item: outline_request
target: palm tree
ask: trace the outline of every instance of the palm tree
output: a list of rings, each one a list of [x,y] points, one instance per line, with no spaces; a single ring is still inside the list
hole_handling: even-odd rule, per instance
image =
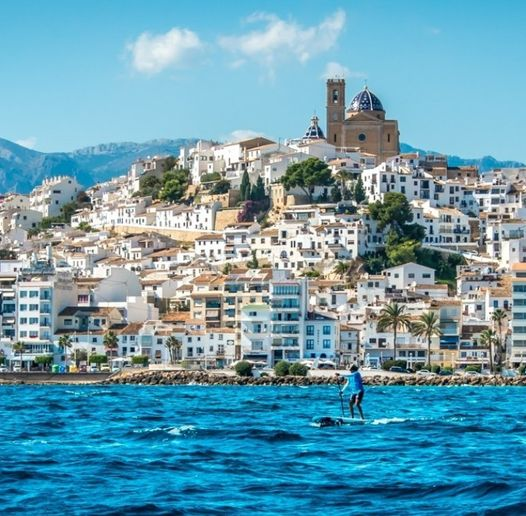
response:
[[[170,356],[170,360],[172,365],[176,363],[179,358],[179,353],[182,346],[181,341],[174,336],[170,336],[166,341],[165,344],[169,352]]]
[[[394,358],[396,361],[396,341],[398,329],[411,329],[411,324],[410,317],[405,312],[405,306],[394,302],[384,307],[381,311],[377,326],[378,331],[382,332],[391,330],[393,333],[393,344]]]
[[[333,270],[333,273],[338,276],[342,279],[348,274],[349,274],[351,268],[349,262],[339,261],[335,266]]]
[[[110,360],[113,355],[113,351],[118,348],[118,339],[116,335],[110,330],[109,332],[104,335],[103,343],[105,347],[110,353]]]
[[[502,362],[502,357],[505,353],[505,343],[503,337],[503,331],[504,321],[508,318],[508,314],[505,310],[498,308],[492,314],[491,319],[497,328],[498,334],[498,365],[501,366]]]
[[[439,326],[440,324],[440,319],[436,312],[427,312],[421,314],[417,322],[412,325],[412,331],[413,335],[426,338],[427,342],[427,346],[428,368],[431,369],[431,341],[433,336],[440,336],[442,332]]]
[[[485,347],[489,347],[489,358],[490,372],[493,373],[493,344],[497,341],[497,337],[495,331],[491,329],[487,329],[480,333],[480,343]]]
[[[23,353],[25,349],[25,345],[22,341],[18,341],[13,344],[12,345],[12,349],[16,357],[16,353],[20,353],[20,371],[22,371],[23,367]]]
[[[60,336],[58,342],[59,347],[63,349],[64,351],[64,361],[66,365],[67,363],[67,350],[72,348],[73,343],[72,339],[69,335],[65,334],[65,335]]]

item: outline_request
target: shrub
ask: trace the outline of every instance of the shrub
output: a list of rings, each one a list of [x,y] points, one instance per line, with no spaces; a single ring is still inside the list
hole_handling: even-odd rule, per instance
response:
[[[99,365],[107,362],[108,358],[106,355],[98,354],[91,354],[89,358],[89,363]]]
[[[304,365],[297,362],[290,365],[289,372],[289,374],[293,376],[307,376],[308,370],[307,366]]]
[[[431,367],[431,371],[434,373],[438,373],[436,374],[440,373],[441,369],[442,368],[438,365],[434,365]]]
[[[276,376],[286,376],[289,374],[290,364],[288,361],[282,360],[278,362],[275,365],[274,369]]]
[[[476,372],[480,373],[481,371],[481,366],[479,365],[468,365],[465,369],[466,372]]]
[[[252,365],[247,361],[239,361],[235,366],[235,370],[236,372],[239,376],[248,377],[252,376]]]
[[[420,362],[413,365],[413,370],[414,368],[417,372],[418,371],[424,368],[425,364]]]
[[[149,357],[147,356],[138,355],[132,357],[132,364],[135,365],[147,366],[149,361]]]
[[[407,364],[408,363],[404,360],[387,360],[382,363],[382,369],[383,369],[388,371],[391,367],[395,366],[399,367],[406,368]]]
[[[526,365],[524,364],[523,364],[519,367],[518,371],[520,375],[524,375],[526,372]]]

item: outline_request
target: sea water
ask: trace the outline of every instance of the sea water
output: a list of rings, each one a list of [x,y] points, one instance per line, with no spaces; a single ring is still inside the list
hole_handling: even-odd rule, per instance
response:
[[[338,392],[334,387],[90,386],[0,386],[0,513],[26,514],[247,514],[428,514],[526,514],[526,392],[523,388],[463,387],[368,387],[363,403],[367,424],[317,429],[309,423],[313,416],[341,414]]]

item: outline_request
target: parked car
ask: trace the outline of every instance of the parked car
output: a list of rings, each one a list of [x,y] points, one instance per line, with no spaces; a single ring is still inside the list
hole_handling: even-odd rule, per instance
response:
[[[86,365],[81,365],[79,368],[79,373],[86,373],[88,369]]]
[[[103,372],[110,372],[110,366],[107,364],[101,364],[100,371]]]
[[[466,376],[473,376],[477,377],[482,376],[481,373],[480,373],[476,371],[465,371],[464,374]]]
[[[14,365],[12,370],[14,371],[12,372],[21,372],[21,367],[18,365]]]
[[[8,368],[5,366],[0,366],[0,373],[3,373],[8,372]]]
[[[407,373],[407,371],[405,368],[398,366],[391,366],[389,370],[390,372],[401,373]]]
[[[427,369],[422,369],[416,372],[417,376],[436,376],[436,374],[432,372]]]
[[[438,376],[449,376],[453,375],[453,372],[449,370],[440,370],[438,374],[440,375]]]
[[[317,365],[318,369],[334,369],[336,368],[336,364],[333,362],[329,360],[320,360]]]
[[[98,365],[91,365],[89,368],[89,372],[92,373],[97,373],[99,370],[97,366]]]

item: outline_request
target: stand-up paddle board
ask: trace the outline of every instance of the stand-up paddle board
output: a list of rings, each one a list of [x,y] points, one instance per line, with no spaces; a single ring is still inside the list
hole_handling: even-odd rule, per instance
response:
[[[364,424],[366,421],[359,418],[339,417],[329,416],[317,416],[312,419],[312,424],[319,427],[339,426],[357,424]]]

